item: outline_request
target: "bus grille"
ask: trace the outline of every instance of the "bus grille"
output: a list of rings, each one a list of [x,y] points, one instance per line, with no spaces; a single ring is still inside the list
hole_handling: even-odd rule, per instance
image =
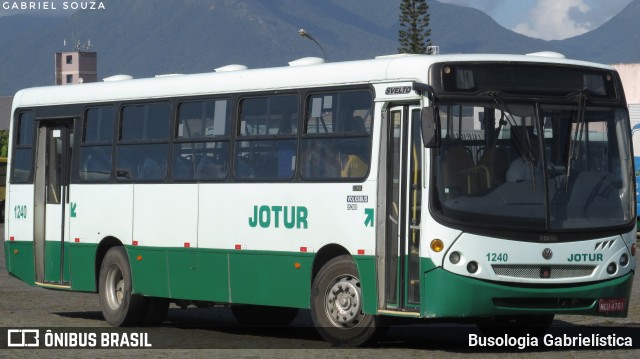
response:
[[[532,279],[560,279],[586,277],[591,276],[597,266],[591,265],[551,265],[547,266],[539,265],[491,265],[496,275],[506,277]]]

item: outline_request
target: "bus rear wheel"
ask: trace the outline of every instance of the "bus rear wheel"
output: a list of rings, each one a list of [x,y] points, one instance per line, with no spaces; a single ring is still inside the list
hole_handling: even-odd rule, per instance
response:
[[[123,247],[118,246],[108,250],[101,264],[99,278],[99,301],[103,316],[108,323],[114,326],[128,326],[137,325],[141,323],[147,310],[147,298],[137,295],[132,295],[132,281],[131,272],[128,259],[125,251]]]
[[[324,339],[335,346],[359,346],[369,344],[375,341],[381,333],[381,328],[376,317],[363,312],[363,306],[362,293],[357,268],[351,257],[346,254],[332,259],[323,266],[313,281],[311,293],[311,316],[317,330]]]

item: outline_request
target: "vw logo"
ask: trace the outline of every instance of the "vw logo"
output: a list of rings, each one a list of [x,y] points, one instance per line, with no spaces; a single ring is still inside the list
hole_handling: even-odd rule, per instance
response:
[[[542,252],[542,256],[544,259],[549,260],[552,258],[553,254],[552,250],[549,248],[545,248]]]

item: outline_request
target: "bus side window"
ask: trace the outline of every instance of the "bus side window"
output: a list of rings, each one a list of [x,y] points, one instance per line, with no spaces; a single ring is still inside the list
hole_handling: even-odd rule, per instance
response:
[[[81,148],[81,160],[82,166],[80,170],[80,179],[83,181],[94,182],[105,182],[109,180],[111,169],[111,146],[93,146],[91,147],[87,147]]]
[[[240,115],[237,135],[241,140],[236,142],[236,158],[234,171],[236,179],[244,179],[259,178],[267,180],[290,180],[293,176],[295,169],[296,134],[298,130],[299,114],[299,100],[297,95],[286,94],[282,95],[278,95],[258,97],[247,97],[240,101]]]
[[[195,173],[195,179],[225,179],[227,171],[226,160],[226,154],[225,152],[224,159],[220,158],[216,158],[213,156],[203,156],[199,161]]]
[[[333,147],[333,143],[332,139],[310,139],[303,142],[302,165],[301,171],[304,178],[311,179],[322,179],[335,178],[340,176],[340,169],[338,156]]]
[[[322,93],[314,94],[308,97],[304,137],[302,141],[301,175],[304,179],[317,180],[325,180],[345,178],[365,178],[369,170],[371,143],[372,96],[370,92],[365,90],[328,93]]]
[[[87,109],[84,116],[82,138],[79,153],[80,160],[79,177],[80,181],[85,182],[108,182],[111,176],[112,156],[112,147],[114,134],[115,116],[115,110],[113,106],[101,106]]]
[[[194,178],[194,169],[193,156],[184,156],[179,153],[176,153],[174,164],[173,172],[174,174],[174,178],[181,180],[190,180]]]
[[[164,176],[164,171],[161,165],[157,162],[150,158],[146,158],[143,162],[138,172],[138,178],[145,180],[153,180],[162,179]]]
[[[240,155],[236,158],[235,171],[235,176],[242,179],[247,178],[256,178],[254,167],[249,156]]]
[[[136,166],[134,167],[130,152],[131,152],[131,146],[120,146],[117,148],[116,163],[116,168],[115,173],[117,181],[130,181],[136,179],[137,173],[133,173],[133,169],[138,167]]]

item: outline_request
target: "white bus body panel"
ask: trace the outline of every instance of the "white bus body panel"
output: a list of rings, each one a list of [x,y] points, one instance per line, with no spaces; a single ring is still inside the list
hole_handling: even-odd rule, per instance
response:
[[[127,184],[118,185],[100,184],[82,185],[78,184],[71,187],[70,202],[75,203],[76,218],[71,218],[71,238],[82,243],[98,243],[106,237],[114,237],[126,244],[131,244],[132,238],[133,214],[133,184]]]
[[[353,183],[302,183],[280,184],[258,183],[248,186],[229,184],[209,184],[200,186],[200,206],[199,241],[200,248],[210,248],[296,252],[315,252],[327,243],[339,243],[352,253],[364,250],[366,254],[373,254],[375,246],[375,227],[365,225],[366,217],[365,208],[376,208],[375,182],[364,182],[362,191],[353,192]],[[293,228],[286,228],[284,224],[284,209],[269,213],[269,225],[267,226],[267,213],[263,213],[263,221],[252,227],[249,223],[256,213],[255,205],[259,209],[263,206],[288,207],[288,211],[301,206],[306,208],[306,221],[302,224],[297,217]],[[349,210],[347,199],[349,195],[368,196],[368,203],[357,203],[357,209]],[[276,214],[278,221],[276,228]]]
[[[10,233],[10,237],[5,237],[5,240],[26,241],[33,241],[34,217],[34,210],[33,206],[34,200],[34,185],[10,185],[7,197],[7,201],[5,209],[5,215],[8,220],[6,226],[6,234]]]
[[[139,246],[180,247],[198,247],[197,229],[198,225],[198,184],[134,184],[133,215],[134,223],[132,240]]]

